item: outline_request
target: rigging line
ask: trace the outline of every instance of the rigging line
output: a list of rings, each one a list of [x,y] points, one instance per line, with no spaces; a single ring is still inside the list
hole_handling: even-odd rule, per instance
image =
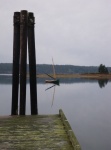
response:
[[[55,80],[55,78],[54,78],[50,75],[46,73],[44,73],[53,79]]]

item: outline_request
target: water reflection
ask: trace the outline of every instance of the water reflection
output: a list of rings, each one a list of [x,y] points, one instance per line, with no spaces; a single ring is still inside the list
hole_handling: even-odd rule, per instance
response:
[[[106,87],[104,86],[107,85],[108,81],[108,80],[109,79],[99,79],[98,82],[100,88]]]
[[[51,107],[52,107],[54,102],[55,90],[56,84],[53,85],[49,87],[44,91],[46,91],[52,88],[54,88],[53,94]]]
[[[111,80],[107,81],[107,86],[105,86],[106,87],[101,89],[98,85],[98,80],[93,80],[81,79],[77,78],[79,79],[60,79],[61,83],[61,86],[54,86],[49,90],[45,91],[45,89],[49,88],[51,84],[45,84],[45,79],[38,79],[37,90],[38,104],[39,114],[58,114],[60,107],[64,112],[67,118],[70,123],[73,130],[82,148],[82,150],[107,150],[111,149],[111,141],[110,143],[111,135],[111,115],[110,117],[111,111],[111,91]],[[11,80],[10,76],[5,78],[3,76],[0,80],[0,115],[10,115],[11,109],[11,95],[12,91]],[[26,113],[28,116],[30,113],[30,89],[29,84],[27,84]],[[104,84],[105,85],[106,85],[106,80]]]
[[[55,86],[57,86],[55,84],[51,86],[46,89],[45,90],[45,91],[50,89]]]
[[[10,75],[0,75],[0,84],[12,84],[12,76]]]
[[[60,78],[60,83],[68,84],[79,83],[97,83],[97,80],[100,88],[106,87],[105,86],[109,83],[107,82],[111,82],[111,80],[105,79],[92,79],[78,78]],[[12,76],[10,75],[0,75],[0,84],[12,84]],[[37,83],[42,84],[44,84],[46,79],[48,78],[37,78]],[[27,83],[29,83],[29,79],[27,79]]]

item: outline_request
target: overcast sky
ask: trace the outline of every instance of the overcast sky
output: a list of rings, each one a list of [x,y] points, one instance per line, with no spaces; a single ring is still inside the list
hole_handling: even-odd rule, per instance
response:
[[[76,65],[93,66],[97,66],[101,64],[105,64],[107,66],[111,66],[111,0],[0,0],[0,63],[12,62],[13,58],[12,59],[13,51],[13,16],[14,12],[23,10],[27,10],[34,13],[36,25],[35,23],[35,35],[36,57],[36,62],[39,64],[52,64],[52,56],[55,64],[69,64]]]

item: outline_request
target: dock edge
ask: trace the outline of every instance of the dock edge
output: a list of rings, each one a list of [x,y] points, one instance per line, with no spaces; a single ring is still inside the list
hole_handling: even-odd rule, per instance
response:
[[[62,110],[61,108],[59,111],[59,114],[64,125],[66,129],[68,135],[71,143],[74,149],[75,150],[81,150],[80,144],[79,143],[70,125],[63,111]]]

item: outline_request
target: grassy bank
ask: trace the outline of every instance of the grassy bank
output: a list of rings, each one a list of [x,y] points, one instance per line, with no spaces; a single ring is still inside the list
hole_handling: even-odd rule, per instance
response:
[[[81,78],[94,79],[111,79],[111,74],[103,74],[95,73],[92,73],[88,74],[57,74],[56,77],[59,78]],[[37,77],[40,78],[48,78],[48,76],[44,74],[38,74]],[[51,76],[53,76],[52,74]]]

